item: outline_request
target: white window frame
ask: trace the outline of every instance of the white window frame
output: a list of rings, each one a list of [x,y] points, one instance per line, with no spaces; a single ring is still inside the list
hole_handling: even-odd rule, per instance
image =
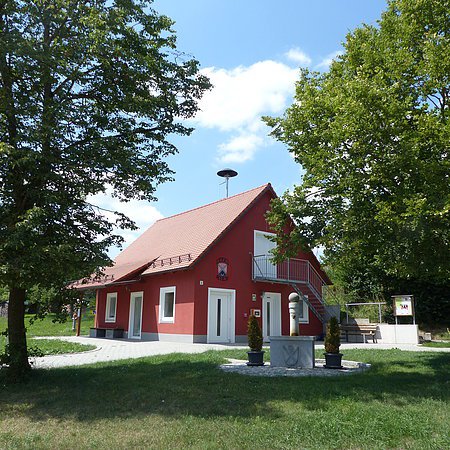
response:
[[[299,319],[299,323],[305,324],[309,323],[309,307],[306,301],[305,301],[301,299],[301,304],[303,308],[303,317],[300,317]],[[307,295],[303,295],[307,298],[308,300],[308,296]]]
[[[106,297],[105,321],[107,323],[114,323],[116,322],[117,314],[117,305],[118,297],[117,292],[112,292],[114,293],[108,293]],[[109,317],[110,306],[111,300],[112,298],[115,298],[115,300],[114,317]]]
[[[176,296],[176,287],[175,286],[171,286],[169,287],[164,287],[160,288],[160,292],[159,315],[159,323],[173,323],[175,322]],[[171,317],[165,317],[164,315],[165,303],[165,297],[166,293],[173,293],[173,316]]]

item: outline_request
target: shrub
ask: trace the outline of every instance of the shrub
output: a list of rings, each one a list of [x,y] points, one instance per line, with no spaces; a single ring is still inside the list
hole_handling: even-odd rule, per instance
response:
[[[257,319],[254,315],[250,315],[248,322],[248,344],[251,351],[262,351],[263,339],[261,329]]]
[[[332,317],[327,324],[326,330],[325,343],[325,351],[328,353],[333,353],[338,354],[340,345],[340,328],[336,317]]]

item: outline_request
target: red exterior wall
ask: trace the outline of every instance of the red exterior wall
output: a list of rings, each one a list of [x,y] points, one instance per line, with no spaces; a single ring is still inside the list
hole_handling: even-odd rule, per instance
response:
[[[262,309],[262,292],[274,292],[281,293],[282,325],[282,335],[289,335],[288,295],[294,290],[291,286],[275,283],[252,282],[252,256],[254,249],[254,230],[271,232],[265,220],[265,215],[272,197],[268,191],[257,202],[209,252],[197,264],[195,268],[195,298],[194,335],[207,335],[208,291],[210,287],[236,290],[236,312],[235,335],[247,335],[247,326],[248,316],[250,308]],[[322,323],[309,311],[309,324],[300,324],[300,335],[318,335],[322,333]],[[225,257],[229,263],[229,269],[228,280],[224,281],[217,279],[217,258]],[[310,259],[310,255],[299,253],[298,258]],[[252,294],[256,294],[256,302],[252,301]],[[202,280],[204,285],[199,285]],[[311,254],[311,260],[315,259]]]
[[[251,308],[262,309],[262,292],[281,293],[281,309],[282,335],[289,335],[288,295],[294,290],[290,286],[281,284],[256,282],[252,281],[252,254],[254,250],[254,230],[271,232],[264,218],[272,196],[270,192],[266,192],[252,207],[207,253],[192,269],[143,277],[141,281],[100,290],[97,295],[96,327],[128,329],[130,298],[131,292],[143,291],[142,333],[182,334],[191,335],[206,335],[208,318],[208,288],[235,289],[236,294],[235,336],[246,335],[248,315]],[[159,323],[159,307],[160,287],[176,286],[175,311],[175,323]],[[117,292],[118,296],[117,306],[116,323],[105,323],[106,294],[110,292]],[[300,335],[318,335],[322,333],[322,323],[309,311],[309,324],[300,324]],[[217,279],[217,259],[222,257],[228,260],[228,279],[224,281]],[[308,259],[318,269],[318,264],[313,255],[300,252],[297,258]],[[252,301],[252,294],[256,294],[256,302]],[[310,293],[305,289],[304,294]]]
[[[112,287],[99,291],[97,305],[97,326],[107,328],[121,328],[128,330],[130,299],[130,293],[143,291],[142,332],[147,333],[188,334],[193,334],[194,292],[192,278],[193,270],[183,270],[185,271],[172,272],[144,277],[140,282]],[[176,286],[175,311],[175,323],[159,323],[160,287]],[[105,323],[106,295],[111,292],[118,292],[116,323]]]

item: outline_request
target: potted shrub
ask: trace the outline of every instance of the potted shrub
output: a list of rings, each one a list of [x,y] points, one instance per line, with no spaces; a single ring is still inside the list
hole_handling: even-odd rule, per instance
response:
[[[261,329],[257,319],[254,315],[250,315],[248,322],[248,344],[250,349],[251,350],[247,352],[248,356],[248,360],[247,365],[252,366],[260,366],[264,365],[263,357],[265,352],[262,351],[263,339]]]
[[[336,317],[332,317],[327,324],[326,330],[325,343],[325,368],[338,369],[343,368],[341,363],[343,354],[339,352],[340,344],[340,328]]]

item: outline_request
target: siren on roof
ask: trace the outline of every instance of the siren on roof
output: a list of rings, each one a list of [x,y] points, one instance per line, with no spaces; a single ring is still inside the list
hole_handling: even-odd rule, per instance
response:
[[[224,182],[226,185],[226,196],[228,199],[228,186],[229,178],[231,178],[237,176],[238,174],[235,170],[228,168],[227,168],[217,172],[217,175],[226,179],[226,181]]]

